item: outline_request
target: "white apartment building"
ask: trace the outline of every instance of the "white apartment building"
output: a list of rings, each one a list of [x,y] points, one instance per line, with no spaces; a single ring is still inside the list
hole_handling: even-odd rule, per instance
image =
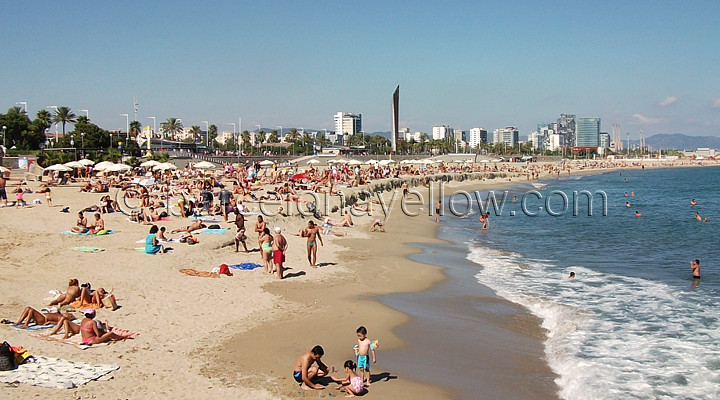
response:
[[[420,139],[422,132],[418,131],[412,133],[408,131],[406,132],[405,133],[404,138],[406,142],[411,142],[409,141],[413,140],[416,142],[420,142]]]
[[[473,148],[477,148],[483,143],[487,143],[487,129],[480,127],[475,127],[469,130],[469,138],[468,142],[469,146]]]
[[[229,131],[225,130],[225,131],[220,132],[215,139],[215,141],[219,144],[225,144],[228,139],[233,140],[234,140],[234,135],[233,131]]]
[[[545,149],[551,151],[555,151],[560,150],[562,146],[563,148],[564,142],[564,136],[560,134],[553,133],[548,136],[548,140],[547,145]]]
[[[440,126],[433,126],[432,131],[432,140],[444,140],[450,138],[454,138],[454,132],[453,128],[452,128],[447,125],[442,125]]]
[[[334,115],[335,130],[335,134],[339,135],[348,136],[352,136],[358,134],[362,129],[362,118],[361,114],[355,114],[344,112],[339,112]]]
[[[507,126],[507,127],[494,130],[493,135],[493,143],[497,144],[499,143],[503,143],[508,146],[514,146],[518,143],[519,139],[519,133],[517,128],[513,126]]]

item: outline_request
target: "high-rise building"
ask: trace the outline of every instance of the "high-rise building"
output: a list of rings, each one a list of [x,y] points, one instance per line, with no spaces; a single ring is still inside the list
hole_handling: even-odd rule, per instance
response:
[[[493,135],[493,143],[503,143],[508,146],[513,146],[517,144],[519,140],[519,133],[517,128],[513,126],[509,126],[507,127],[494,130]]]
[[[441,126],[433,126],[432,135],[432,140],[443,140],[455,137],[454,136],[454,132],[453,128],[452,128],[447,125],[443,125]]]
[[[594,117],[589,118],[578,118],[577,122],[575,142],[574,146],[581,147],[598,147],[599,143],[600,127],[600,118]]]
[[[354,114],[343,112],[339,112],[334,115],[335,129],[335,134],[338,135],[348,136],[352,136],[359,133],[362,129],[362,119],[361,114]]]
[[[611,144],[610,135],[608,132],[601,132],[599,136],[599,147],[606,148],[610,148],[610,142]]]
[[[567,147],[575,146],[576,124],[575,120],[576,116],[571,114],[561,114],[557,122],[556,132],[564,137],[564,146]]]
[[[487,143],[487,130],[482,127],[475,127],[469,130],[469,138],[468,142],[470,147],[474,148],[478,148],[482,143]]]

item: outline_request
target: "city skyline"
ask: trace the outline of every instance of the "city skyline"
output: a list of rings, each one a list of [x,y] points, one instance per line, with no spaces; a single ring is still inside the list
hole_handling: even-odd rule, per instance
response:
[[[398,128],[429,132],[438,124],[468,130],[479,125],[489,130],[516,125],[522,136],[563,113],[600,118],[608,127],[618,123],[633,139],[658,133],[720,136],[720,86],[714,72],[720,45],[714,39],[714,19],[720,8],[715,2],[633,4],[616,1],[572,4],[553,2],[538,4],[513,3],[486,5],[462,2],[365,3],[361,6],[339,3],[218,2],[202,8],[191,2],[129,2],[119,4],[42,2],[37,4],[7,3],[0,31],[6,39],[0,46],[4,56],[0,68],[3,87],[0,103],[3,112],[26,101],[30,117],[49,106],[69,106],[76,112],[88,110],[90,120],[109,130],[125,130],[127,114],[134,117],[133,98],[139,99],[138,120],[144,127],[171,117],[182,118],[184,126],[214,124],[222,131],[242,117],[243,130],[256,126],[334,130],[333,115],[340,111],[362,114],[364,132],[391,131],[391,96],[398,83],[403,87]]]

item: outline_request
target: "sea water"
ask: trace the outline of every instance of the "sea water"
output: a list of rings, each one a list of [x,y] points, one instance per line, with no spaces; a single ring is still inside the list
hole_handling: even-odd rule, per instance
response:
[[[544,343],[547,362],[556,373],[560,397],[566,399],[720,399],[720,324],[718,303],[720,299],[720,192],[717,167],[617,171],[581,177],[564,176],[559,179],[513,186],[502,204],[503,190],[493,191],[502,210],[491,210],[490,228],[480,230],[476,203],[466,216],[443,216],[441,237],[465,246],[477,282],[494,290],[498,295],[523,306],[540,318],[548,334]],[[689,260],[700,259],[702,280],[692,280]],[[573,193],[593,193],[592,216],[588,211],[587,195],[579,195],[575,213],[573,209]],[[468,198],[456,195],[447,200],[462,211]],[[695,211],[708,218],[708,222],[697,222]],[[570,272],[575,272],[575,279],[568,278]],[[698,205],[689,205],[694,198]]]

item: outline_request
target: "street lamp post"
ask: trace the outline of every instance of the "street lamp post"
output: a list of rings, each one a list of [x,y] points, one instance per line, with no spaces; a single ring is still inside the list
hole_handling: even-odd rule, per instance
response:
[[[283,126],[281,125],[277,125],[279,126],[275,126],[280,128],[280,133],[279,140],[282,144],[283,140],[283,135],[282,137],[283,131]]]
[[[147,117],[147,119],[153,119],[153,135],[156,131],[156,117],[152,116],[151,117]]]
[[[306,143],[305,142],[304,132],[304,128],[302,127],[297,128],[301,131],[300,135],[301,135],[303,143],[303,154],[304,152]]]
[[[6,132],[7,126],[2,126],[3,136],[3,147],[5,147],[6,143],[5,139],[6,135]]]
[[[86,113],[86,117],[88,120],[89,122],[89,110],[85,109],[81,110],[77,110],[80,112],[84,112]]]
[[[127,114],[120,114],[121,116],[125,116],[126,118],[126,142],[130,141],[129,140],[129,115]]]

